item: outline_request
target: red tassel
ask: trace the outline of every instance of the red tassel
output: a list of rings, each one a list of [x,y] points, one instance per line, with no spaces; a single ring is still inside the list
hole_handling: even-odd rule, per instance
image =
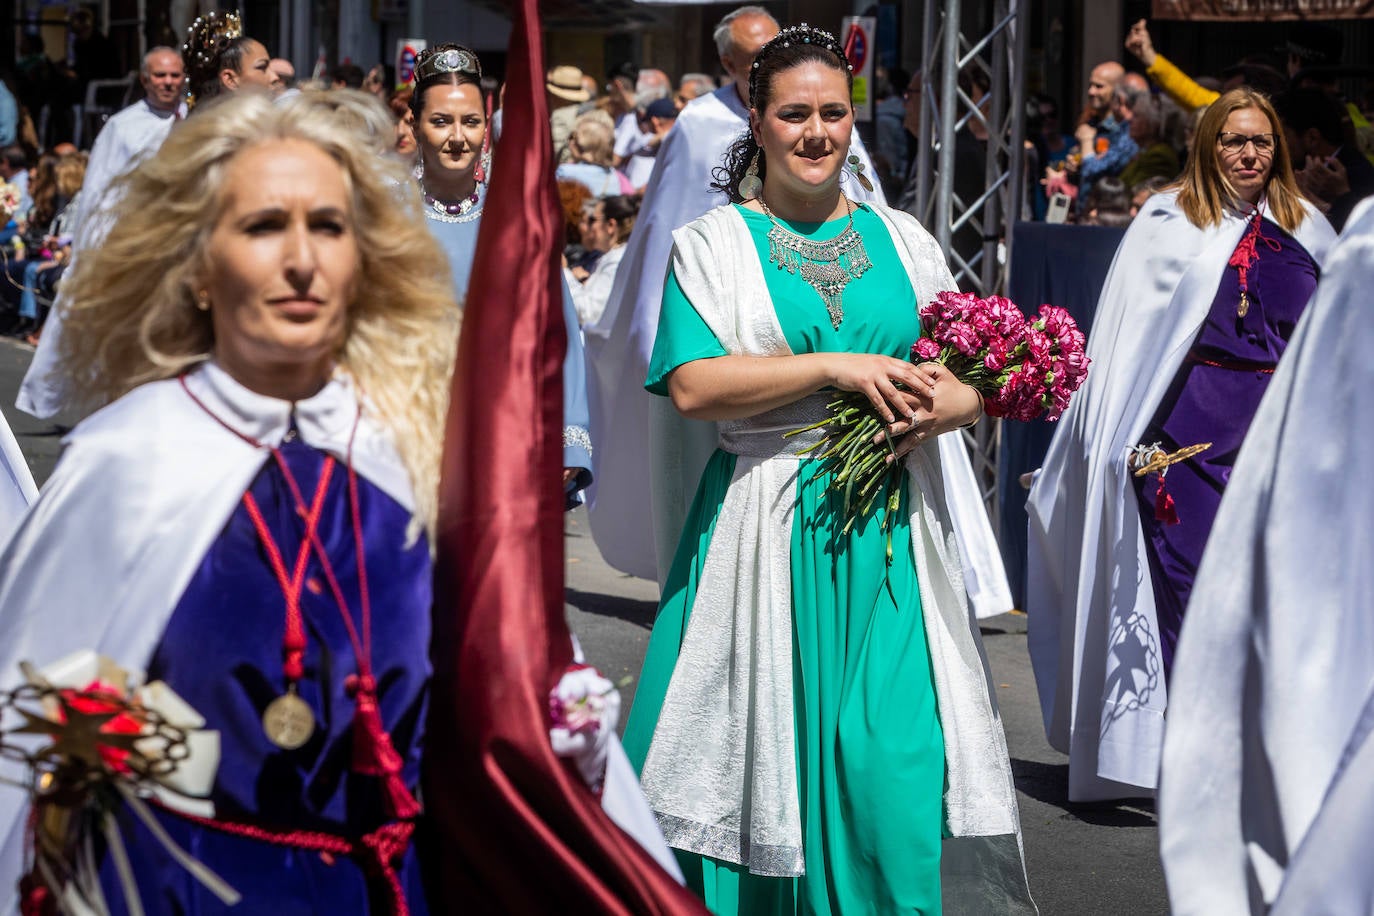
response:
[[[350,677],[347,687],[354,696],[355,712],[353,723],[353,742],[352,769],[355,773],[380,777],[388,811],[395,818],[406,819],[418,816],[421,811],[420,805],[405,785],[401,776],[403,762],[383,725],[377,703],[375,681],[370,676],[361,678]]]
[[[28,874],[20,882],[21,899],[19,907],[21,916],[52,916],[57,912],[54,898],[49,888],[35,874]]]
[[[1158,476],[1158,487],[1155,500],[1155,518],[1166,526],[1179,524],[1180,520],[1176,510],[1174,499],[1166,488],[1164,474]]]

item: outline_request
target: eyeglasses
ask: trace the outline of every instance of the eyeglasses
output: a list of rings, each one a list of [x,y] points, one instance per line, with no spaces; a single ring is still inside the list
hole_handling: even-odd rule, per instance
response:
[[[1223,150],[1229,153],[1236,154],[1241,153],[1247,144],[1253,144],[1256,153],[1263,155],[1268,155],[1273,153],[1276,143],[1275,134],[1267,133],[1250,136],[1227,132],[1223,132],[1218,135],[1218,141]]]

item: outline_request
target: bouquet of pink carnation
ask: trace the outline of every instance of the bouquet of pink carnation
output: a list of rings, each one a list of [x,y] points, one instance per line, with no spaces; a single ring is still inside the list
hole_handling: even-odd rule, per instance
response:
[[[922,312],[922,336],[911,348],[913,362],[936,361],[946,366],[955,376],[984,395],[987,415],[1025,421],[1040,419],[1056,421],[1067,407],[1071,395],[1085,380],[1089,361],[1084,352],[1085,338],[1068,312],[1059,306],[1043,305],[1035,319],[1028,319],[1010,300],[995,295],[982,300],[971,293],[942,292]]]
[[[1037,316],[1029,320],[1010,300],[996,295],[983,299],[973,294],[945,291],[921,311],[922,334],[909,350],[912,362],[939,362],[982,395],[987,415],[1023,421],[1038,419],[1057,420],[1067,407],[1071,396],[1085,380],[1089,361],[1084,352],[1085,338],[1066,309],[1043,304]],[[827,436],[802,454],[815,454],[822,461],[818,474],[832,474],[831,488],[845,495],[846,532],[875,506],[880,494],[885,494],[889,512],[883,528],[888,528],[892,512],[897,509],[901,469],[888,459],[894,443],[873,443],[885,427],[865,395],[855,392],[842,392],[828,405],[831,415],[824,421],[786,435],[827,427]]]

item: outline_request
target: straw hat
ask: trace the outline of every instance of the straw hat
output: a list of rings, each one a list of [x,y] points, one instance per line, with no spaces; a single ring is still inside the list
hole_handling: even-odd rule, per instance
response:
[[[554,96],[570,102],[584,102],[590,98],[590,93],[582,86],[583,74],[578,67],[567,65],[560,65],[551,69],[546,76],[546,90]]]

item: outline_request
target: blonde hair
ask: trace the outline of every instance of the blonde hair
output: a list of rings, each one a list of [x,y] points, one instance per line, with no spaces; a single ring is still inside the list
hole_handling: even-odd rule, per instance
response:
[[[61,157],[55,165],[53,171],[58,194],[71,198],[82,188],[88,164],[88,153],[78,152]]]
[[[369,409],[388,432],[408,472],[415,494],[415,519],[434,534],[440,455],[459,321],[447,259],[425,225],[418,196],[400,164],[377,154],[375,141],[327,95],[304,94],[277,105],[260,93],[237,93],[208,103],[171,132],[158,153],[118,180],[111,231],[101,247],[83,251],[62,286],[68,304],[61,338],[62,364],[70,389],[89,409],[117,398],[144,383],[173,377],[210,356],[214,341],[210,315],[195,307],[195,296],[208,266],[206,244],[223,205],[225,172],[232,158],[252,146],[284,140],[301,140],[315,145],[341,165],[352,203],[351,220],[359,256],[355,296],[337,365],[354,379]]]
[[[1297,186],[1282,124],[1268,97],[1250,87],[1241,87],[1223,94],[1207,108],[1198,120],[1191,154],[1179,184],[1178,203],[1190,222],[1201,228],[1219,224],[1227,207],[1238,201],[1239,197],[1222,170],[1216,144],[1225,122],[1233,112],[1252,108],[1260,111],[1268,120],[1275,139],[1275,147],[1265,189],[1269,213],[1276,223],[1292,234],[1307,216],[1302,204],[1302,195]]]
[[[614,161],[614,126],[606,112],[594,111],[580,116],[575,122],[569,138],[577,147],[573,155],[574,161],[581,161],[604,167],[610,167]]]

